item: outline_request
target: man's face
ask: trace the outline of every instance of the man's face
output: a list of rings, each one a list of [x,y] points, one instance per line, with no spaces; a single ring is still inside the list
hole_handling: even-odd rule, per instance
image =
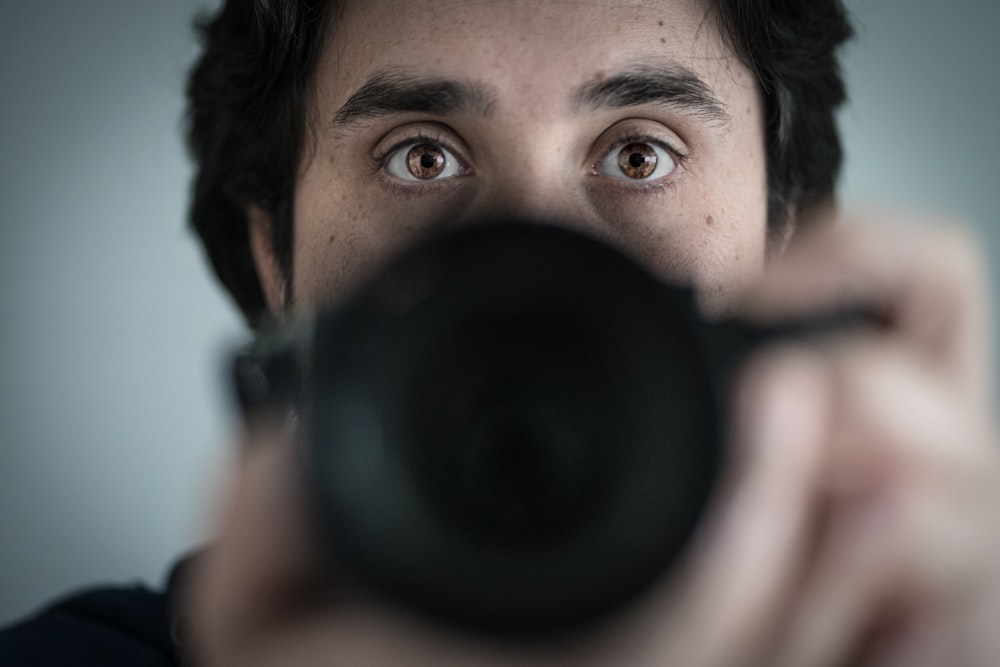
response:
[[[504,214],[558,221],[599,237],[625,250],[662,277],[695,284],[708,306],[724,305],[726,297],[760,270],[765,256],[766,182],[761,102],[752,75],[726,49],[704,2],[697,0],[406,0],[348,0],[336,16],[318,66],[306,148],[296,191],[293,283],[294,309],[306,310],[335,301],[394,252],[439,225]]]

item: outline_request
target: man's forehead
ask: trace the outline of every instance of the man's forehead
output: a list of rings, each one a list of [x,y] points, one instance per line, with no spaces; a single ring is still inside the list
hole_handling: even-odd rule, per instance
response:
[[[677,57],[697,46],[706,51],[721,44],[717,21],[711,20],[713,3],[705,0],[407,0],[347,0],[332,17],[330,37],[340,59],[350,56],[352,50],[362,51],[370,58],[378,56],[401,57],[404,62],[447,60],[447,46],[465,42],[470,47],[462,51],[461,56],[505,56],[508,61],[527,54],[542,53],[548,58],[556,59],[559,52],[577,56],[586,53],[593,58],[612,59],[616,54],[633,52],[636,56],[658,53]]]
[[[338,4],[338,13],[342,18],[361,15],[375,16],[381,19],[404,12],[423,15],[437,22],[453,17],[468,24],[468,17],[475,17],[487,23],[502,17],[513,21],[532,20],[544,16],[555,16],[570,22],[574,19],[589,14],[617,15],[620,19],[623,12],[642,17],[656,16],[660,19],[678,21],[691,14],[706,15],[714,6],[714,0],[409,0],[402,2],[395,0],[341,0]]]
[[[332,39],[319,69],[320,86],[327,86],[338,107],[366,88],[407,79],[428,82],[436,80],[461,82],[481,108],[489,105],[487,98],[518,91],[531,93],[533,99],[558,94],[579,106],[584,86],[592,81],[635,73],[644,64],[650,71],[673,72],[691,80],[710,81],[727,54],[718,35],[715,21],[706,21],[706,3],[694,0],[576,0],[572,2],[495,0],[489,2],[412,0],[402,3],[386,0],[349,1],[338,15]],[[590,90],[589,101],[593,103],[595,91]]]

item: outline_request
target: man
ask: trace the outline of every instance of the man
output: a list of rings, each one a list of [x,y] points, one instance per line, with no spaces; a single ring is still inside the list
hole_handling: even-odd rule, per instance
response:
[[[457,222],[497,213],[563,221],[626,251],[662,278],[693,284],[705,310],[768,317],[815,312],[846,304],[879,307],[889,322],[883,331],[765,352],[746,369],[732,415],[737,435],[728,481],[680,572],[595,631],[555,643],[526,645],[458,636],[377,602],[350,580],[338,580],[325,594],[293,472],[291,438],[284,424],[254,423],[234,479],[216,544],[177,577],[169,623],[179,654],[205,665],[405,664],[990,665],[1000,660],[994,624],[1000,619],[1000,571],[991,558],[1000,534],[1000,480],[982,266],[967,241],[953,231],[902,229],[874,219],[859,225],[830,225],[828,210],[840,153],[831,115],[843,97],[833,53],[848,33],[839,4],[679,0],[547,2],[499,1],[260,2],[230,2],[206,29],[206,52],[191,79],[191,143],[200,168],[191,215],[220,276],[250,320],[284,319],[334,305],[393,254],[436,227],[444,211]]]

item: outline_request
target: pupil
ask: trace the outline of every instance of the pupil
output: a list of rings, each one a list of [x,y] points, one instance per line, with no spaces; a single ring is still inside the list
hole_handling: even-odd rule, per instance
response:
[[[656,151],[647,144],[637,142],[626,146],[618,153],[618,166],[627,177],[638,180],[647,178],[655,172],[658,161]]]
[[[411,175],[421,180],[427,180],[435,178],[443,173],[447,162],[442,150],[432,145],[421,144],[412,148],[407,155],[407,167]]]

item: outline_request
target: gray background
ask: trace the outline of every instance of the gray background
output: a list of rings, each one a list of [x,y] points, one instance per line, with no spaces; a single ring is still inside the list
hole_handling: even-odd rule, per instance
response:
[[[0,0],[0,525],[0,625],[70,588],[94,582],[161,582],[170,560],[205,536],[205,509],[224,464],[231,422],[220,374],[220,352],[242,335],[240,322],[211,280],[183,220],[189,170],[179,135],[184,71],[196,52],[188,23],[197,9],[215,4],[210,0],[96,0],[89,2]],[[973,0],[848,0],[860,25],[858,39],[847,53],[846,67],[854,101],[842,116],[849,159],[843,185],[844,200],[954,213],[974,222],[995,265],[1000,253],[1000,236],[994,222],[1000,188],[997,183],[1000,42],[995,37],[1000,5]]]

